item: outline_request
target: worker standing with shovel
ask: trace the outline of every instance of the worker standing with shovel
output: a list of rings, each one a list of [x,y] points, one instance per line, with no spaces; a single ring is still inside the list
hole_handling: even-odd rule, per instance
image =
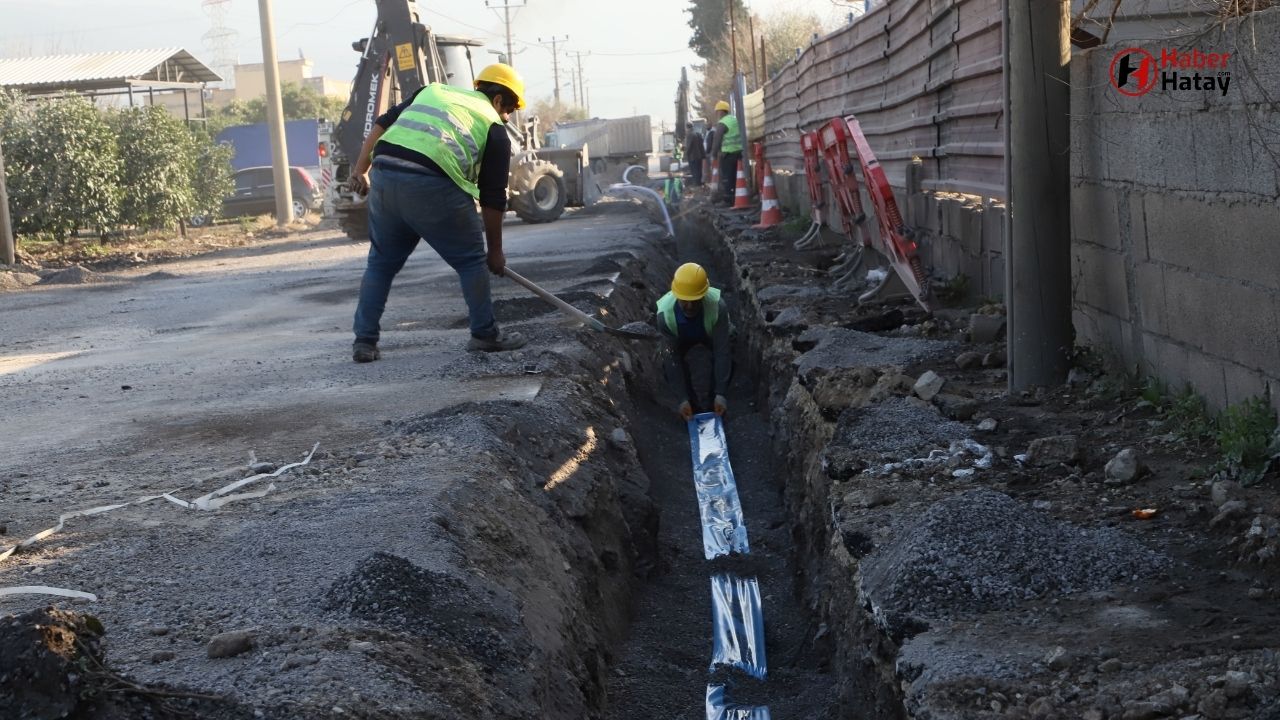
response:
[[[691,419],[695,413],[713,411],[722,417],[727,411],[726,395],[732,371],[731,324],[729,315],[721,300],[721,291],[711,286],[705,268],[695,263],[685,263],[675,271],[670,290],[657,301],[655,323],[658,330],[667,340],[665,367],[667,379],[685,398],[678,407],[678,411],[685,420]],[[704,393],[700,393],[691,365],[691,353],[698,354],[710,353],[709,369],[710,380]]]
[[[488,272],[500,276],[506,271],[501,235],[512,146],[503,124],[512,112],[525,106],[523,81],[511,66],[499,63],[484,68],[476,77],[474,92],[434,82],[378,118],[365,141],[349,182],[355,191],[369,194],[370,248],[354,320],[353,361],[363,363],[379,359],[380,322],[394,278],[422,238],[457,272],[469,311],[471,336],[467,350],[484,351],[514,350],[527,342],[520,333],[500,330],[494,316]],[[482,212],[474,210],[478,200]]]

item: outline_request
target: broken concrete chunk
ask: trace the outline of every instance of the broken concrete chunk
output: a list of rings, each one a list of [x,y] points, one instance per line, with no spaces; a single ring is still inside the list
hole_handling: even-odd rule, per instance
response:
[[[1070,664],[1071,658],[1069,653],[1063,646],[1057,646],[1048,651],[1041,662],[1052,670],[1060,670],[1065,668]]]
[[[918,378],[913,387],[915,394],[923,400],[930,401],[939,393],[946,380],[931,370],[925,372]]]
[[[967,370],[979,367],[983,364],[984,354],[972,351],[967,351],[957,356],[955,362],[958,368],[962,370]]]
[[[1137,452],[1131,448],[1124,448],[1107,463],[1104,469],[1107,484],[1119,484],[1131,482],[1138,477],[1142,469],[1141,463]]]
[[[631,443],[631,439],[624,428],[618,427],[613,430],[610,435],[610,441],[618,447],[625,447]]]
[[[969,332],[969,340],[974,343],[989,343],[996,342],[1005,331],[1006,321],[1004,316],[996,315],[989,315],[976,313],[970,315]]]
[[[206,649],[208,658],[214,659],[234,657],[250,650],[253,646],[254,637],[251,631],[243,630],[223,633],[214,636],[209,642]]]
[[[960,421],[969,421],[977,411],[978,405],[974,399],[946,393],[940,393],[934,397],[933,402],[939,409],[944,416],[950,419]]]
[[[793,307],[782,310],[767,324],[771,327],[784,330],[791,329],[802,329],[807,327],[803,313],[799,308]]]
[[[1222,505],[1219,509],[1218,515],[1213,518],[1210,523],[1210,527],[1215,527],[1230,520],[1238,518],[1247,514],[1248,510],[1247,503],[1241,500],[1230,500]]]
[[[1211,489],[1211,497],[1214,507],[1220,508],[1229,501],[1237,498],[1241,490],[1241,486],[1236,482],[1228,480],[1221,480],[1214,483]]]
[[[994,432],[998,427],[998,421],[993,418],[985,418],[978,424],[977,429],[983,432]]]
[[[1061,435],[1035,439],[1029,444],[1026,455],[1026,463],[1032,466],[1043,467],[1062,463],[1071,464],[1077,462],[1080,456],[1078,438],[1073,435]]]
[[[1148,698],[1148,702],[1154,705],[1158,712],[1158,716],[1172,715],[1190,701],[1190,691],[1185,687],[1175,683],[1171,688],[1155,694]]]

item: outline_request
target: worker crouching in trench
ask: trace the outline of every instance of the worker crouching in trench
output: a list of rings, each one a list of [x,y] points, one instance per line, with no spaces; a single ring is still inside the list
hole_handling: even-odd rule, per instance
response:
[[[684,398],[677,408],[681,417],[688,421],[695,413],[712,412],[722,416],[727,412],[726,396],[733,369],[731,338],[731,321],[720,290],[711,286],[705,269],[696,263],[686,263],[678,268],[671,283],[671,290],[656,302],[655,326],[665,339],[664,370],[668,384]]]

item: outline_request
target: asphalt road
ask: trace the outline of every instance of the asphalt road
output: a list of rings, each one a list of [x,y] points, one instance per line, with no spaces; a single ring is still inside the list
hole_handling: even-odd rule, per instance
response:
[[[465,352],[467,314],[454,274],[424,243],[397,278],[383,323],[383,360],[363,366],[350,362],[350,327],[366,249],[331,231],[315,231],[300,236],[112,275],[110,283],[39,287],[0,294],[4,316],[0,350],[0,524],[8,524],[9,539],[44,527],[62,511],[130,499],[133,486],[180,485],[199,474],[243,463],[250,453],[276,461],[298,458],[316,442],[332,448],[367,438],[385,421],[466,401],[526,395],[537,391],[536,379],[468,377],[449,368],[477,361]],[[506,250],[510,266],[557,292],[606,286],[611,276],[607,255],[633,249],[654,233],[633,205],[614,203],[571,214],[552,224],[533,226],[507,221]],[[547,307],[513,283],[495,277],[494,292],[499,321],[519,327],[560,322]],[[537,339],[526,351],[536,355]]]

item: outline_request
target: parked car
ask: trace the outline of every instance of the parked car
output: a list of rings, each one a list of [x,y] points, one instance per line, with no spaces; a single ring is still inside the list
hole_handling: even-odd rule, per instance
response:
[[[273,214],[275,210],[275,192],[272,167],[249,167],[235,172],[233,176],[235,187],[233,194],[224,198],[219,216],[224,218]],[[305,217],[310,211],[319,211],[323,203],[323,194],[305,169],[295,166],[290,168],[294,217],[299,218]],[[193,228],[208,225],[213,219],[211,215],[204,214],[191,217],[189,223]]]

